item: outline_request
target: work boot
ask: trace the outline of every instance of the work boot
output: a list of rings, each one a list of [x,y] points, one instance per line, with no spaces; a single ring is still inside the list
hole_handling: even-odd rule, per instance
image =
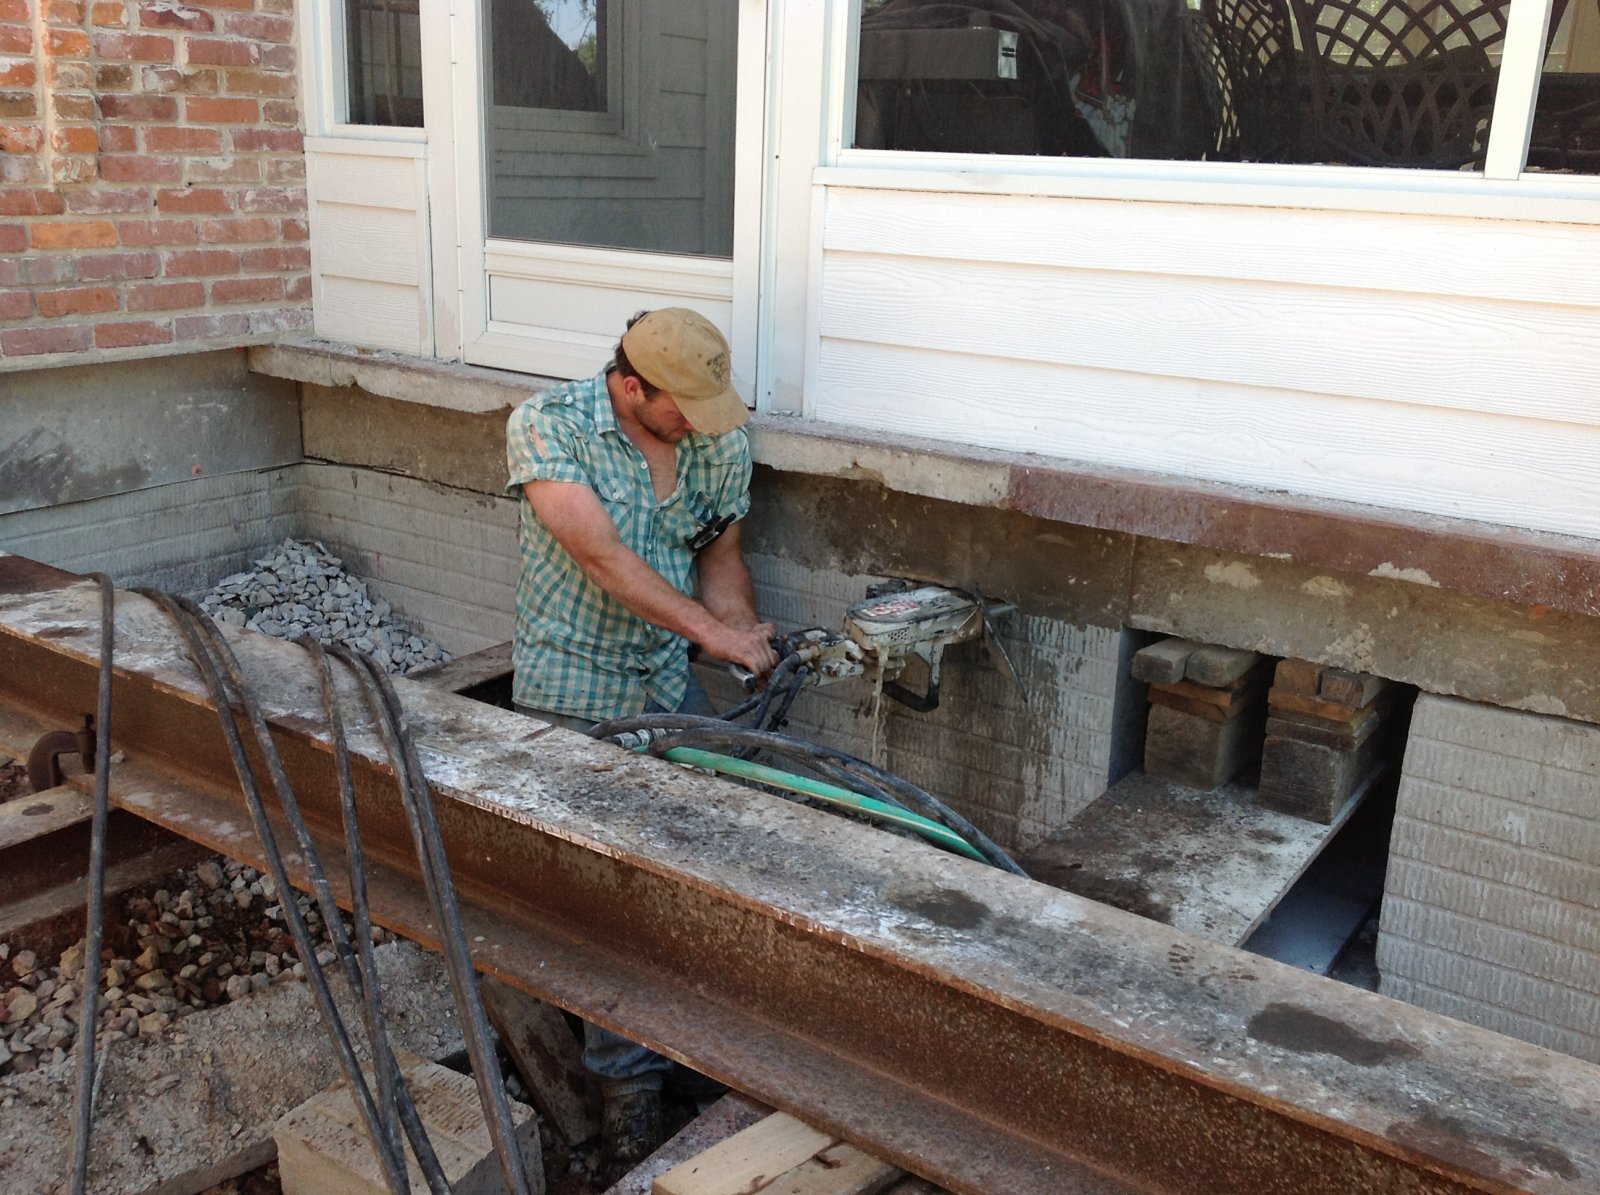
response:
[[[612,1094],[602,1092],[601,1150],[601,1189],[611,1186],[659,1148],[665,1137],[662,1095],[657,1087]]]

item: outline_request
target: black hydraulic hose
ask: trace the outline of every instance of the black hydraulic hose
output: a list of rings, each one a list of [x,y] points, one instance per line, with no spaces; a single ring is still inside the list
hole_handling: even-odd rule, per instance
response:
[[[211,696],[252,820],[280,896],[280,904],[322,1018],[391,1191],[398,1195],[409,1195],[409,1179],[398,1142],[387,1137],[351,1041],[317,958],[314,944],[293,895],[293,889],[252,768],[217,660],[229,665],[238,700],[254,725],[260,718],[259,708],[228,645],[202,610],[186,599],[155,590],[136,590],[161,605],[178,628]],[[270,749],[270,737],[261,718],[258,731]],[[263,749],[270,762],[276,762],[276,750]]]
[[[397,1116],[404,1129],[430,1191],[437,1195],[449,1195],[448,1181],[390,1047],[382,1016],[376,961],[372,945],[372,924],[347,738],[341,706],[336,699],[332,671],[326,650],[313,638],[297,640],[314,661],[332,741],[345,838],[351,895],[352,928],[359,965],[358,973],[350,977],[351,986],[362,998],[378,1091],[379,1108],[387,1137],[398,1141]]]
[[[780,731],[787,721],[788,712],[802,689],[811,670],[809,665],[802,664],[795,671],[780,702],[773,712],[765,729]]]
[[[78,1063],[72,1169],[72,1194],[85,1195],[93,1112],[95,1053],[104,929],[106,843],[109,800],[110,748],[115,627],[114,588],[106,573],[94,573],[101,597],[101,634],[96,731],[95,776],[86,916],[84,989],[78,1026],[77,1058]]]
[[[351,665],[362,682],[363,692],[396,773],[419,858],[419,866],[430,897],[480,1099],[508,1191],[513,1195],[530,1195],[504,1086],[499,1082],[491,1038],[463,928],[459,908],[427,782],[401,706],[388,675],[367,656],[334,647],[331,654]]]
[[[780,660],[769,675],[766,687],[752,720],[752,727],[763,728],[767,714],[775,693],[785,685],[787,679],[799,664],[799,657],[797,653],[790,653]]]
[[[782,756],[829,761],[894,792],[909,808],[943,825],[964,838],[994,866],[1017,875],[1028,875],[1009,855],[971,822],[938,798],[906,780],[839,750],[786,735],[730,724],[720,719],[681,714],[645,714],[603,722],[588,730],[590,737],[603,738],[634,731],[665,730],[674,732],[652,743],[650,749],[656,755],[674,746],[710,746],[724,749],[757,748]]]

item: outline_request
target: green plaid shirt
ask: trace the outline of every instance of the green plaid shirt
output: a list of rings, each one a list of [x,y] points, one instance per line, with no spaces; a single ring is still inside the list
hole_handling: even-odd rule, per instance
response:
[[[750,454],[744,429],[715,437],[692,433],[678,444],[676,490],[665,502],[656,500],[646,459],[617,425],[603,374],[538,393],[512,411],[507,430],[508,488],[520,497],[520,570],[513,651],[515,703],[596,721],[641,712],[648,699],[674,710],[684,697],[688,666],[685,640],[634,615],[590,579],[536,516],[521,486],[535,480],[583,483],[597,494],[624,542],[680,592],[694,593],[695,552],[688,543],[705,525],[730,515],[741,519],[749,509]]]

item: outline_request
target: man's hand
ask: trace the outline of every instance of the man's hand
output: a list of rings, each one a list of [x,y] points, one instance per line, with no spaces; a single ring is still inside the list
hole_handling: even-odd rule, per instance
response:
[[[700,645],[709,655],[744,668],[758,677],[764,676],[776,666],[778,658],[770,643],[776,628],[768,623],[759,623],[750,628],[742,630],[724,626],[722,633],[707,637]]]

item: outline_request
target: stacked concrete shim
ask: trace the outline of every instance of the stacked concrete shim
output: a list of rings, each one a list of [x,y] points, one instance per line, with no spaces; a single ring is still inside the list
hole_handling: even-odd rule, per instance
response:
[[[1130,668],[1135,679],[1148,682],[1150,707],[1146,733],[1144,763],[1146,774],[1202,791],[1218,788],[1254,762],[1260,752],[1266,675],[1257,653],[1169,638],[1147,646],[1135,654]]]
[[[1600,727],[1423,693],[1414,706],[1399,789],[1378,945],[1383,994],[1600,1064]]]
[[[1392,691],[1384,678],[1335,669],[1299,659],[1280,660],[1268,698],[1269,715],[1263,752],[1259,799],[1267,806],[1326,824],[1331,822],[1350,797],[1382,763]]]

